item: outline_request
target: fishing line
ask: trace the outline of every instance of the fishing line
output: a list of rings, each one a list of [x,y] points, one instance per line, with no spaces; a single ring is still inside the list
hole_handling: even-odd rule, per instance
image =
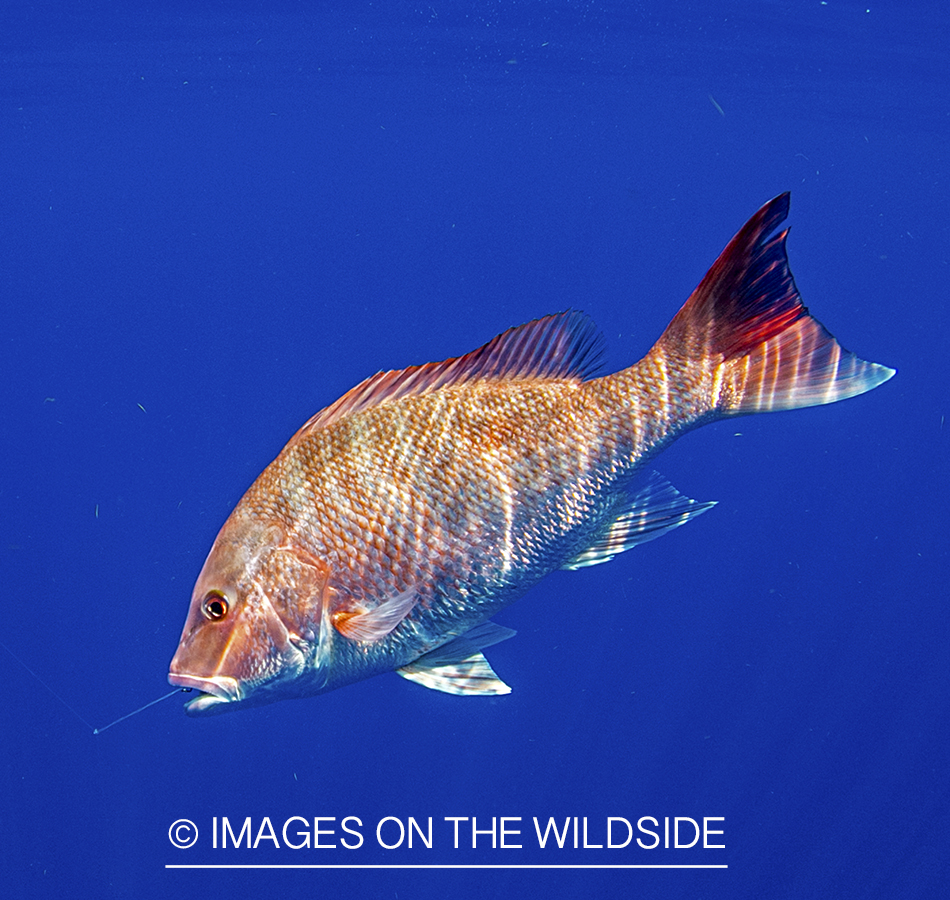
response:
[[[192,688],[176,688],[167,694],[146,704],[139,708],[100,728],[93,728],[93,734],[99,734],[116,724],[166,699],[179,692],[191,692]]]
[[[41,678],[1,640],[0,645],[28,672],[89,729],[96,735],[101,733],[116,724],[180,692],[191,692],[192,688],[176,688],[167,694],[160,697],[100,728],[96,728],[89,723]]]
[[[25,669],[58,700],[82,722],[87,727],[95,733],[96,729],[91,725],[41,678],[22,660],[8,647],[1,641],[0,645]]]

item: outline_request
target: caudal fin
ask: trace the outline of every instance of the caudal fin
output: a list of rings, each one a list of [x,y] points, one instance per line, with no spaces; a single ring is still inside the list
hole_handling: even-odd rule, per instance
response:
[[[695,372],[698,365],[705,371],[711,411],[723,415],[740,415],[832,403],[869,391],[894,376],[894,369],[864,361],[842,348],[818,320],[810,316],[799,295],[790,271],[785,246],[788,229],[771,234],[788,215],[789,193],[783,193],[763,206],[735,235],[666,330],[652,352]]]

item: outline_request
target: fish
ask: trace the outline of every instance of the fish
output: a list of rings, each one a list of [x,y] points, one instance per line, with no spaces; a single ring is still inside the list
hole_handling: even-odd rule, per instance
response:
[[[700,425],[732,417],[832,403],[867,392],[893,377],[895,370],[849,353],[806,309],[793,280],[786,251],[788,192],[763,205],[735,235],[648,353],[638,363],[612,374],[598,375],[604,341],[586,314],[571,309],[511,328],[464,356],[372,375],[308,420],[249,488],[220,529],[197,579],[168,679],[173,686],[199,692],[184,708],[189,715],[201,716],[316,695],[392,670],[427,688],[462,696],[499,696],[511,691],[484,656],[485,649],[515,634],[492,618],[554,570],[593,566],[690,522],[715,504],[689,499],[651,469],[651,461],[674,440]]]

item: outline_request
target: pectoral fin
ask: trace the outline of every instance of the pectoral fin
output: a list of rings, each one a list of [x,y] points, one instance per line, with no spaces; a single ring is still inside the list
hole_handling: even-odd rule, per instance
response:
[[[333,625],[340,634],[349,639],[362,642],[373,642],[382,639],[395,629],[414,607],[417,597],[416,589],[409,589],[388,600],[371,610],[358,612],[343,611],[332,614]]]
[[[425,687],[455,695],[503,695],[511,692],[511,688],[498,677],[479,649],[513,637],[515,631],[491,622],[485,622],[466,633],[424,655],[412,663],[397,670],[398,674]]]

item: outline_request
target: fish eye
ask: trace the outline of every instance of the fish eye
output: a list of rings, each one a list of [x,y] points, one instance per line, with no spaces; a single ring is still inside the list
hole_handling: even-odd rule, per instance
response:
[[[220,591],[210,591],[205,597],[200,608],[207,619],[214,620],[220,620],[226,616],[229,608],[228,600]]]

